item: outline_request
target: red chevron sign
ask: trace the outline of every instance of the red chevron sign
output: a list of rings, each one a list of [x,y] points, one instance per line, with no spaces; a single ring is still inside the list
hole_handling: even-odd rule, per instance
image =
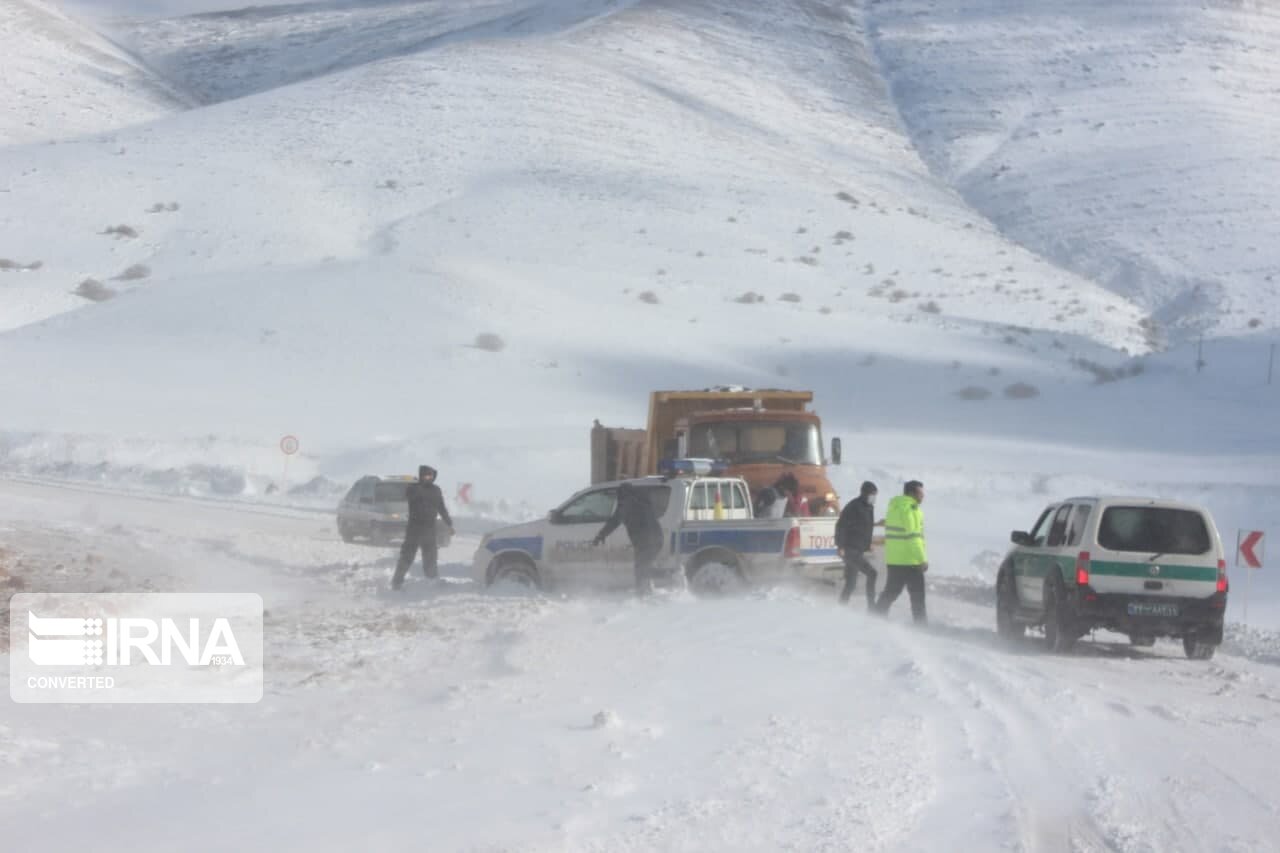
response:
[[[1238,542],[1237,565],[1243,565],[1253,569],[1262,569],[1264,553],[1264,531],[1239,531]]]

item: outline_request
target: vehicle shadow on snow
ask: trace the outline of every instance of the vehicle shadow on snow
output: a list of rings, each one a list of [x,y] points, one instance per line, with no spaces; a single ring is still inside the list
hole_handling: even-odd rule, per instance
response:
[[[927,630],[931,633],[1012,655],[1048,655],[1042,635],[1034,634],[1010,640],[1001,637],[994,628],[964,627],[932,622]],[[931,594],[989,608],[994,622],[996,597],[994,584],[968,578],[939,577],[930,581],[929,588]],[[1125,641],[1113,642],[1086,636],[1076,644],[1070,653],[1060,657],[1085,657],[1138,660],[1162,659],[1166,657],[1149,649],[1134,648]]]
[[[932,622],[924,630],[930,634],[980,647],[985,649],[1016,656],[1039,656],[1065,658],[1070,657],[1140,660],[1155,660],[1167,657],[1151,651],[1132,647],[1122,642],[1117,643],[1084,638],[1075,645],[1070,653],[1063,655],[1051,655],[1046,648],[1044,638],[1035,634],[1014,639],[1003,638],[993,629],[957,626],[943,623]]]

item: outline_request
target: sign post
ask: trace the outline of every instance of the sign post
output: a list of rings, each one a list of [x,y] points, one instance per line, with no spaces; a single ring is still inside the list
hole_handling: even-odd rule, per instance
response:
[[[1243,621],[1247,626],[1248,606],[1253,572],[1262,568],[1265,554],[1265,535],[1263,531],[1251,531],[1239,530],[1236,557],[1236,566],[1246,568],[1246,583],[1243,613]]]
[[[287,493],[287,489],[288,469],[290,457],[298,452],[299,446],[299,441],[294,435],[286,435],[281,438],[279,446],[284,456],[284,461],[281,490],[282,495]]]

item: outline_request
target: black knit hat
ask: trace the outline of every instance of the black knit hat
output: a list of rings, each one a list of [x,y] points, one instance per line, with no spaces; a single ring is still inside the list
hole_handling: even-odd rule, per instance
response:
[[[868,481],[864,481],[861,486],[860,494],[863,496],[874,494],[878,494],[878,488],[874,482]]]
[[[420,465],[418,471],[419,480],[425,476],[429,475],[434,479],[437,475],[438,472],[433,467],[426,465]]]

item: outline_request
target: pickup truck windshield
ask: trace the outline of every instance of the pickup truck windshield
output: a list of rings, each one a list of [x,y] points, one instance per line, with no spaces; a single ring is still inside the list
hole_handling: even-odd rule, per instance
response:
[[[818,425],[805,423],[731,422],[715,424],[700,424],[693,427],[690,434],[690,456],[725,460],[737,464],[780,462],[817,465],[823,464]]]

